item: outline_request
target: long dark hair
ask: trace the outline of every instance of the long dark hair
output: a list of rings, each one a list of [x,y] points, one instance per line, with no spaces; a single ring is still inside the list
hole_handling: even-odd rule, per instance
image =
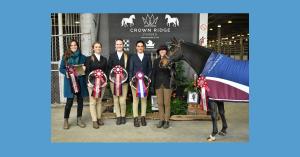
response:
[[[78,41],[74,39],[72,39],[68,44],[67,50],[65,52],[63,56],[64,61],[67,61],[72,54],[73,53],[70,48],[73,41],[74,42],[75,42],[77,46],[77,50],[79,50],[81,54],[81,52],[80,47]]]

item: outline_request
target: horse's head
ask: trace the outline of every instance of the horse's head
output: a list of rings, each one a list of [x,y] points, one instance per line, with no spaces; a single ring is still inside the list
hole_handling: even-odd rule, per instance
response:
[[[171,62],[175,62],[180,60],[183,59],[183,53],[181,47],[181,42],[183,41],[178,41],[174,36],[171,40],[171,44],[168,46],[170,47],[169,50],[169,59]]]
[[[131,15],[131,17],[130,15],[131,19],[135,19],[135,15]]]
[[[187,42],[185,42],[181,40],[178,41],[176,38],[174,38],[172,39],[171,40],[170,48],[169,53],[170,51],[169,59],[171,63],[176,62],[180,60],[185,60],[197,73],[202,71],[206,63],[206,62],[212,51],[212,50],[206,48],[193,43]]]
[[[171,16],[167,14],[165,15],[165,19],[169,18]]]

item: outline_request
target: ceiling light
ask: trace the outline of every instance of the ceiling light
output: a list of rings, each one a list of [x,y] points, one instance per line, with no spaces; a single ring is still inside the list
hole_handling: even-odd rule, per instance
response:
[[[221,25],[216,26],[219,28],[221,28]]]
[[[233,22],[230,20],[228,20],[228,23],[231,24]]]

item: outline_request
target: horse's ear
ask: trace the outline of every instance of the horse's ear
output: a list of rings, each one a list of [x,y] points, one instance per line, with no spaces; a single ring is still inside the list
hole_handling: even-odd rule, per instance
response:
[[[171,40],[173,43],[177,44],[178,42],[176,38],[175,39],[175,35]]]
[[[169,39],[172,41],[170,42],[174,43],[174,37],[173,37]]]

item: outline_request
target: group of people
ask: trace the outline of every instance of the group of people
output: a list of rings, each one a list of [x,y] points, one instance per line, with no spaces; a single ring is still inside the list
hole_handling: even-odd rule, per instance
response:
[[[101,85],[101,93],[99,97],[95,97],[93,93],[94,91],[93,84],[89,83],[88,76],[92,71],[99,69],[107,74],[116,66],[122,67],[124,69],[128,72],[128,80],[121,85],[121,91],[118,95],[114,93],[116,83],[110,82],[110,87],[113,94],[113,102],[116,115],[116,125],[126,124],[126,101],[129,83],[136,74],[141,72],[146,76],[152,80],[149,89],[153,90],[147,93],[156,93],[159,110],[159,123],[157,124],[157,128],[169,128],[170,110],[170,103],[172,90],[174,83],[175,65],[173,64],[169,66],[161,66],[163,59],[168,58],[168,47],[165,45],[161,45],[157,50],[159,57],[155,59],[152,66],[152,59],[144,53],[145,48],[145,44],[142,40],[136,41],[136,52],[129,56],[127,52],[124,52],[124,43],[122,39],[115,39],[115,52],[111,53],[110,54],[108,59],[102,55],[102,45],[99,41],[92,44],[92,54],[88,57],[82,54],[78,43],[75,39],[69,43],[67,51],[64,54],[60,66],[60,72],[65,75],[64,80],[64,95],[67,99],[64,112],[64,120],[63,129],[69,129],[69,125],[68,121],[74,98],[76,95],[78,105],[77,108],[77,125],[83,128],[87,125],[82,121],[83,101],[83,97],[89,97],[89,102],[90,112],[93,124],[93,128],[97,129],[104,123],[101,117],[102,109],[102,100],[105,87]],[[133,122],[135,127],[145,126],[147,125],[146,118],[147,94],[141,97],[137,93],[137,88],[131,87],[133,100],[133,104],[132,108],[133,112]],[[78,75],[76,78],[80,91],[74,92],[72,85],[72,80],[68,75],[68,66],[73,66],[80,65],[83,64],[82,68],[85,72],[85,75]],[[138,108],[139,100],[141,100],[141,115],[139,119]]]

